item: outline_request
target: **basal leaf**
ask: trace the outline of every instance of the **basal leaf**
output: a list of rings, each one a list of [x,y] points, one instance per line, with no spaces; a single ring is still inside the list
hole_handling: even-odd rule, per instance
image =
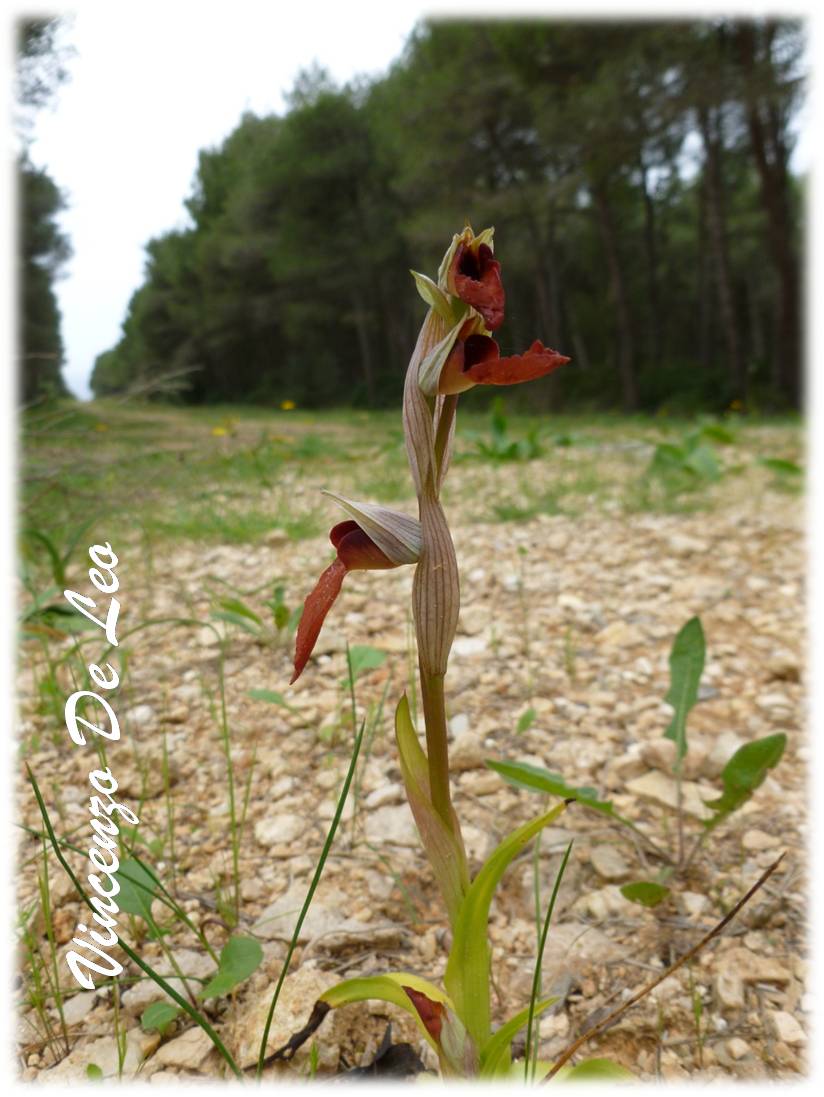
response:
[[[687,752],[686,723],[688,713],[698,700],[698,692],[705,659],[705,638],[699,617],[692,617],[682,628],[676,637],[669,657],[671,684],[665,700],[675,709],[672,720],[663,736],[675,742],[678,760],[683,759]]]
[[[598,800],[596,790],[589,787],[581,787],[577,788],[567,784],[562,777],[543,768],[524,762],[501,762],[486,760],[485,765],[502,776],[507,782],[514,786],[547,793],[565,799],[574,798],[583,805],[607,815],[615,815],[611,801]]]
[[[424,1024],[411,999],[403,988],[407,986],[431,999],[446,1006],[454,1011],[454,1007],[448,995],[433,983],[411,973],[393,972],[375,976],[345,980],[323,993],[319,1000],[335,1008],[358,1001],[377,1000],[388,1002],[401,1008],[413,1017],[421,1033],[433,1049],[440,1055],[440,1048]]]
[[[260,943],[256,939],[236,936],[230,938],[221,951],[218,970],[211,980],[197,995],[202,998],[222,997],[248,978],[259,966],[263,958],[263,952]]]
[[[741,806],[763,782],[769,770],[775,767],[783,755],[787,740],[786,733],[777,733],[741,746],[731,757],[721,774],[723,793],[717,799],[705,802],[717,815],[703,823],[705,827],[714,828],[724,818]]]
[[[509,1072],[509,1052],[511,1043],[518,1031],[528,1023],[529,1007],[526,1007],[503,1024],[489,1039],[481,1050],[481,1061],[480,1078],[489,1078]],[[559,1000],[556,996],[537,1002],[533,1014],[534,1018]]]
[[[455,1009],[477,1046],[483,1047],[489,1037],[490,1022],[489,1003],[489,969],[490,957],[487,932],[490,905],[496,888],[508,866],[542,828],[555,821],[565,810],[566,805],[562,803],[546,814],[514,831],[491,854],[471,884],[462,902],[453,930],[453,939],[443,983],[455,1003]]]
[[[572,1067],[563,1067],[556,1076],[558,1082],[590,1082],[604,1081],[617,1082],[634,1082],[638,1080],[627,1068],[607,1058],[596,1058],[585,1060]]]
[[[621,894],[628,900],[649,908],[657,906],[671,893],[669,888],[656,882],[648,881],[638,881],[623,885],[620,889]]]

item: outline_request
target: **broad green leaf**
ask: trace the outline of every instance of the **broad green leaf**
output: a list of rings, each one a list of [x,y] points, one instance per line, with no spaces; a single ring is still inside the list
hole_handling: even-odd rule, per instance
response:
[[[237,936],[230,938],[221,951],[218,970],[208,984],[199,991],[198,997],[205,998],[224,996],[245,980],[257,969],[263,958],[263,952],[260,943],[255,939]]]
[[[412,723],[407,698],[405,693],[398,703],[395,720],[396,738],[402,775],[409,802],[423,846],[447,908],[450,923],[454,925],[464,896],[469,888],[469,873],[457,816],[452,812],[451,829],[432,804],[427,761]]]
[[[682,628],[676,637],[669,657],[671,684],[665,700],[675,709],[672,720],[663,736],[675,742],[679,763],[687,753],[686,722],[688,714],[697,701],[700,679],[703,671],[705,658],[705,640],[699,617],[692,617]]]
[[[490,955],[487,934],[490,905],[496,888],[509,864],[541,829],[553,822],[562,814],[566,806],[562,803],[537,819],[518,828],[495,849],[472,882],[462,902],[453,930],[453,939],[443,983],[455,1003],[456,1011],[463,1021],[470,1035],[480,1048],[489,1038],[490,1021],[489,1004],[489,971]]]
[[[385,652],[367,645],[354,645],[349,650],[349,655],[352,678],[355,682],[361,674],[369,670],[375,669],[383,665],[387,657]]]
[[[410,973],[397,972],[362,978],[346,980],[324,992],[318,999],[334,1008],[355,1002],[374,999],[391,1003],[403,1009],[413,1017],[421,1033],[433,1049],[440,1055],[440,1049],[424,1025],[415,1007],[403,987],[408,986],[434,1001],[439,1002],[456,1012],[448,995],[437,986],[422,978]]]
[[[656,882],[648,881],[638,881],[623,885],[620,889],[621,894],[628,900],[649,908],[657,906],[671,893],[669,888]]]
[[[86,1068],[86,1075],[89,1080],[94,1081],[101,1081],[104,1077],[103,1072],[99,1065],[93,1063],[89,1063]]]
[[[163,1034],[180,1013],[180,1008],[166,1001],[157,1001],[150,1004],[143,1013],[141,1017],[141,1027],[147,1032],[155,1030]]]
[[[754,791],[763,783],[768,771],[776,766],[783,754],[787,740],[786,733],[777,733],[741,746],[731,757],[721,774],[723,792],[721,796],[705,803],[717,813],[714,817],[704,822],[704,826],[711,829],[748,800]]]
[[[574,787],[567,784],[562,777],[543,768],[524,762],[499,762],[486,760],[485,765],[502,776],[512,786],[548,793],[566,800],[572,798],[583,805],[607,815],[618,818],[610,801],[602,801],[597,798],[596,791],[589,787]]]
[[[509,1052],[511,1043],[517,1032],[527,1024],[529,1016],[529,1007],[525,1007],[501,1026],[489,1039],[481,1050],[481,1062],[480,1077],[488,1078],[509,1072]],[[545,1010],[559,1000],[556,996],[537,1002],[532,1016],[537,1017]]]
[[[719,479],[721,475],[721,467],[712,448],[704,443],[699,443],[688,452],[684,460],[684,467],[702,479],[712,481]]]
[[[120,891],[117,895],[116,902],[120,909],[136,916],[141,917],[151,924],[155,921],[151,914],[151,905],[157,890],[156,881],[142,864],[131,858],[121,862],[118,872],[113,877],[120,885]]]

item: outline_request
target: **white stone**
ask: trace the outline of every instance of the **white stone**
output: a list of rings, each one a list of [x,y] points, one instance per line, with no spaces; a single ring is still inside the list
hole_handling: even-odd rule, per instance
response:
[[[791,1046],[797,1046],[806,1042],[806,1036],[800,1024],[793,1015],[785,1011],[768,1010],[766,1015],[776,1038]]]
[[[627,783],[626,790],[631,793],[645,797],[670,808],[677,808],[678,801],[676,781],[657,771],[650,772]],[[718,795],[715,789],[684,780],[681,785],[683,811],[699,819],[709,819],[714,813],[704,805],[704,799],[708,800]]]
[[[629,866],[621,853],[616,847],[609,845],[598,845],[593,848],[590,855],[591,862],[598,875],[609,881],[620,880],[625,878],[629,871]]]
[[[416,849],[420,844],[410,807],[405,803],[395,806],[384,806],[368,813],[365,820],[365,828],[367,841],[377,844],[393,844]]]
[[[278,814],[260,820],[255,824],[254,831],[255,839],[260,845],[267,847],[288,844],[305,835],[309,825],[306,820],[295,814]]]
[[[168,1066],[197,1071],[208,1056],[214,1046],[205,1032],[198,1026],[194,1026],[179,1036],[160,1047],[155,1054],[152,1061]]]

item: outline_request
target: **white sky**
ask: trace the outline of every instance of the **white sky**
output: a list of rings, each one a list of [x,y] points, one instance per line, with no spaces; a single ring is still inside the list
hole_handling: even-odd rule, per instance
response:
[[[78,53],[69,65],[70,81],[61,88],[56,106],[38,113],[31,153],[33,161],[46,167],[66,194],[70,205],[60,220],[75,252],[57,288],[67,357],[64,377],[77,396],[89,396],[88,380],[96,355],[116,343],[130,296],[142,281],[144,245],[151,237],[186,222],[183,202],[190,192],[199,149],[219,144],[237,125],[245,109],[256,113],[279,112],[299,70],[316,59],[342,82],[359,72],[381,72],[400,51],[420,11],[419,3],[405,1],[387,6],[367,30],[346,2],[326,9],[313,2],[293,7],[284,20],[285,5],[237,2],[210,6],[168,2],[164,4],[78,3],[67,37]]]
[[[259,114],[284,110],[284,98],[299,71],[317,60],[341,83],[356,74],[382,72],[399,53],[416,20],[427,12],[564,14],[573,18],[593,9],[614,15],[646,12],[660,17],[675,13],[671,5],[577,4],[573,7],[549,3],[507,6],[410,0],[378,5],[357,2],[251,3],[247,0],[195,5],[187,0],[145,0],[140,4],[118,0],[79,0],[68,9],[55,2],[48,10],[74,13],[66,37],[77,53],[69,63],[70,80],[59,90],[55,105],[37,113],[31,154],[35,163],[46,167],[70,203],[60,220],[75,252],[57,286],[67,361],[63,376],[78,397],[89,397],[88,379],[96,356],[116,343],[130,296],[142,281],[145,245],[150,238],[187,222],[183,202],[190,192],[200,149],[218,145],[235,127],[246,109]],[[752,14],[751,5],[730,3],[726,6]]]

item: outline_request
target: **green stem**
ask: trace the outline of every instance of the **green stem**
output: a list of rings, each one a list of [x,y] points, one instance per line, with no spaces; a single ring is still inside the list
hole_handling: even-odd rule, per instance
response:
[[[421,666],[420,676],[426,735],[428,770],[432,802],[435,809],[450,829],[453,829],[454,814],[450,795],[447,731],[444,688],[444,674],[426,674]]]

